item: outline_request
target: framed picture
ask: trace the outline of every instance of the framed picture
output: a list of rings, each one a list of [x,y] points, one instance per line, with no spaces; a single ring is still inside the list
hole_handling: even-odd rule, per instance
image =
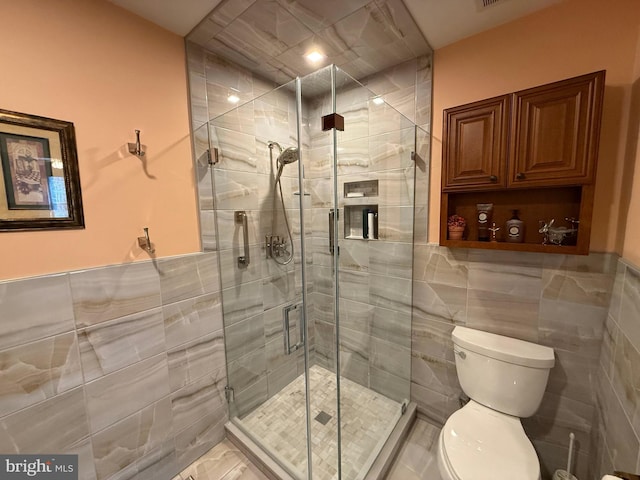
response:
[[[0,231],[80,228],[84,228],[84,219],[83,215],[74,125],[70,122],[3,110],[0,109],[0,201]]]

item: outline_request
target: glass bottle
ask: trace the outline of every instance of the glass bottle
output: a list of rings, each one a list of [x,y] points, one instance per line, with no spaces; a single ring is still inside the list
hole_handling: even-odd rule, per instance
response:
[[[513,215],[511,219],[506,222],[506,241],[513,243],[522,243],[524,240],[524,228],[523,221],[519,219],[518,214],[518,210],[513,210]]]

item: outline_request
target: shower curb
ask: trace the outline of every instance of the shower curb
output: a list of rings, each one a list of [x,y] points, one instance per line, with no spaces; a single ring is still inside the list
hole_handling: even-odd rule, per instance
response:
[[[364,480],[381,480],[386,476],[404,442],[408,436],[417,416],[417,407],[414,401],[407,406],[407,412],[400,418],[370,469],[364,477]],[[237,426],[230,421],[225,424],[227,438],[265,474],[270,480],[296,480],[275,461],[257,444]]]
[[[364,478],[364,480],[380,480],[385,478],[395,459],[398,453],[408,436],[415,421],[417,412],[417,406],[415,402],[411,402],[407,407],[406,413],[402,415],[376,459]]]
[[[271,480],[296,480],[276,462],[257,444],[238,427],[233,422],[229,421],[225,425],[226,434],[229,441],[233,444],[259,469]]]

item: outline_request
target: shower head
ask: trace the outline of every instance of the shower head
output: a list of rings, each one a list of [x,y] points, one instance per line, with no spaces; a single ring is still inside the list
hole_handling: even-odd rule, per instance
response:
[[[282,151],[277,158],[277,163],[282,166],[298,161],[299,155],[298,148],[294,147],[288,147]]]

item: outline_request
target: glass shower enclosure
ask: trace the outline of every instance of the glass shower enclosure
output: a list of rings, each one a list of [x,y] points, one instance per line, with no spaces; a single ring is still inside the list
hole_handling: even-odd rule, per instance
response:
[[[230,415],[230,420],[294,477],[301,479],[363,479],[406,408],[410,391],[411,342],[412,256],[416,128],[414,124],[336,66],[330,66],[277,88],[211,121],[205,126],[213,165],[211,169],[217,238],[212,240],[219,251]]]

